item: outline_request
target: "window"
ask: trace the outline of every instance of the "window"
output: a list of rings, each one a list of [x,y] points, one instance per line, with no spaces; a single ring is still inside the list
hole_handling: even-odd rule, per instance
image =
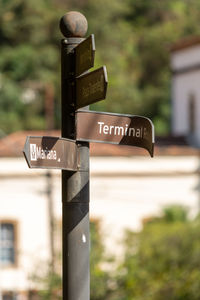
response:
[[[32,291],[30,290],[28,294],[28,299],[31,300],[39,300],[40,299],[39,295],[37,291]]]
[[[192,93],[189,97],[189,106],[188,110],[189,114],[189,132],[190,134],[194,134],[195,132],[196,126],[195,121],[196,123],[195,116],[195,112],[196,108],[195,101],[195,97]]]
[[[15,224],[12,222],[0,222],[0,266],[7,266],[14,265],[16,262],[16,251],[15,247],[16,243],[15,228]]]
[[[7,293],[3,293],[2,298],[2,300],[17,300],[17,297],[15,293],[9,292],[5,292]]]

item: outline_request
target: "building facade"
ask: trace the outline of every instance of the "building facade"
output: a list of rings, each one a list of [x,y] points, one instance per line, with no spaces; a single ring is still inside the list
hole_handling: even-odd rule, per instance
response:
[[[157,156],[153,159],[148,156],[133,156],[91,157],[90,164],[90,219],[100,220],[103,239],[109,252],[116,255],[120,254],[122,250],[121,241],[125,229],[140,230],[144,219],[160,214],[164,207],[174,204],[179,204],[188,208],[191,216],[197,214],[199,207],[199,176],[197,170],[199,166],[199,157],[194,154],[180,156]],[[0,158],[0,185],[1,189],[0,212],[0,300],[36,300],[37,283],[32,279],[35,274],[44,275],[52,260],[51,244],[52,240],[49,207],[49,176],[46,170],[29,169],[24,158]],[[60,170],[53,170],[51,174],[51,196],[53,200],[53,214],[54,224],[61,224],[61,181]],[[61,252],[61,226],[54,230],[54,252]]]
[[[199,119],[200,111],[200,52],[200,37],[191,37],[191,38],[177,42],[172,48],[171,55],[172,83],[172,134],[176,136],[186,136],[189,143],[195,146],[200,147],[200,117]]]

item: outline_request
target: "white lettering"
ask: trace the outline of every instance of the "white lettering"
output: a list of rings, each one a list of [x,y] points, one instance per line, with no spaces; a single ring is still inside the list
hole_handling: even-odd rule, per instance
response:
[[[113,130],[115,126],[111,125],[110,128],[109,134],[112,134],[112,128]]]
[[[103,126],[104,122],[98,122],[99,126],[100,125],[99,132],[101,135],[102,128],[102,124]]]
[[[120,126],[108,125],[103,122],[98,122],[99,128],[99,134],[110,135],[125,136],[140,138],[144,138],[147,134],[147,129],[144,127],[127,127],[130,125],[126,124],[125,126]]]
[[[114,131],[114,135],[124,135],[124,128],[119,126],[115,126]],[[120,132],[121,132],[121,133],[120,134]]]
[[[128,135],[130,136],[132,136],[130,135],[135,136],[135,128],[129,128],[128,133],[129,131]]]
[[[44,159],[45,159],[45,153],[43,149],[41,149],[41,158]]]
[[[38,158],[41,159],[41,147],[36,147],[36,152],[37,160]]]
[[[125,136],[127,136],[128,128],[128,124],[126,124],[125,132]]]
[[[35,151],[36,155],[35,154],[36,158],[35,160],[42,159],[42,160],[46,159],[51,160],[56,160],[57,158],[57,154],[56,150],[49,150],[46,148],[47,149],[43,149],[39,146],[40,147],[36,147],[36,153]]]
[[[136,137],[139,137],[137,138],[141,137],[141,129],[139,128],[137,128],[136,133]]]
[[[36,161],[37,160],[36,153],[36,144],[30,144],[30,157],[32,161]]]
[[[103,132],[104,134],[108,134],[109,132],[109,127],[110,126],[106,125],[103,127]]]

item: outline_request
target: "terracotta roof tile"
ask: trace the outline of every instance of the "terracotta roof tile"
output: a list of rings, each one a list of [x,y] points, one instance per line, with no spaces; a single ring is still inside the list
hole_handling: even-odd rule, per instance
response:
[[[60,131],[22,131],[18,132],[15,132],[5,137],[0,139],[0,157],[18,157],[23,156],[22,150],[23,150],[27,135],[28,136],[41,136],[45,135],[54,136],[60,136]]]
[[[25,131],[15,132],[5,137],[0,139],[0,157],[22,157],[23,155],[22,151],[24,147],[25,141],[27,136],[60,136],[60,130],[55,130],[53,131]],[[183,138],[166,137],[168,138],[158,138],[155,147],[155,155],[198,155],[198,150],[188,146],[185,142]],[[148,155],[147,150],[136,147],[116,145],[100,143],[90,143],[90,152],[92,156],[144,156]]]
[[[192,46],[199,45],[200,43],[200,36],[191,36],[187,37],[183,39],[179,40],[170,47],[171,52],[182,50],[188,48]]]

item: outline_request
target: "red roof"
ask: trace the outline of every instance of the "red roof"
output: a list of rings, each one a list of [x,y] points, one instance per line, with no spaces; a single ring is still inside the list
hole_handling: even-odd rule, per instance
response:
[[[190,36],[188,37],[187,37],[178,41],[171,46],[170,50],[173,52],[185,49],[190,47],[195,46],[200,44],[200,36]]]
[[[22,157],[23,155],[22,151],[24,147],[25,141],[27,136],[54,136],[59,137],[61,135],[59,130],[55,130],[51,131],[25,131],[15,132],[5,137],[0,139],[0,157]],[[100,143],[90,143],[90,152],[92,156],[144,156],[148,155],[147,150],[136,147],[117,145],[108,144]],[[187,146],[182,139],[169,137],[168,138],[158,139],[155,146],[155,156],[158,155],[197,155],[198,150]]]
[[[22,152],[24,147],[25,141],[27,136],[41,136],[45,135],[54,136],[60,136],[60,132],[58,131],[18,131],[20,132],[16,132],[12,133],[9,135],[0,139],[0,157],[18,157],[23,156],[23,153]]]

